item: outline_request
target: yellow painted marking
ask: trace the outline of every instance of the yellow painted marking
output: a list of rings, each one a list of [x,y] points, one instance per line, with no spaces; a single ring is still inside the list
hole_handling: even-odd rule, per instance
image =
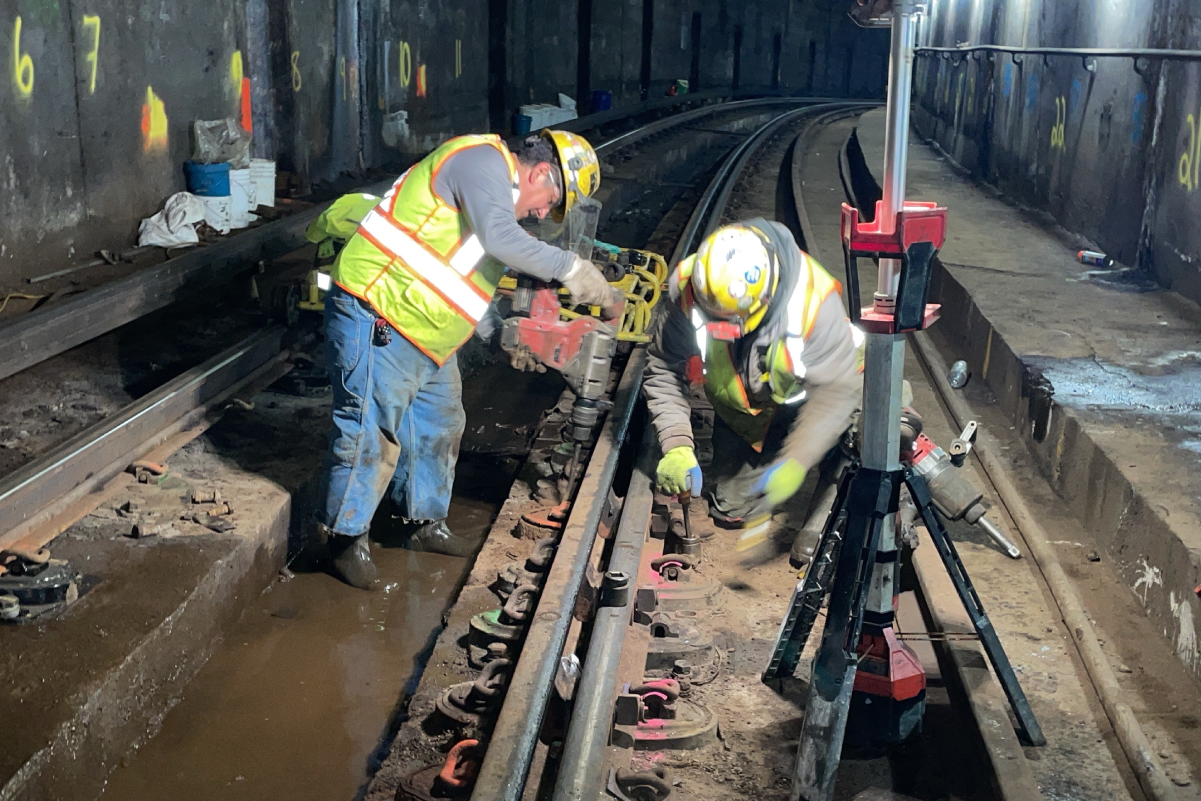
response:
[[[1188,130],[1184,151],[1180,159],[1178,169],[1178,181],[1190,192],[1195,191],[1201,184],[1201,132],[1199,128],[1200,120],[1190,113],[1186,118],[1186,123]]]
[[[407,88],[410,84],[412,76],[412,58],[411,49],[409,43],[401,40],[398,44],[398,64],[399,77],[402,87]]]
[[[82,26],[86,31],[90,29],[92,33],[91,47],[85,55],[85,61],[90,66],[89,87],[89,94],[94,94],[96,86],[96,81],[98,70],[98,55],[100,39],[101,21],[99,16],[85,14],[82,18]]]
[[[1051,132],[1051,149],[1065,150],[1066,146],[1066,113],[1067,107],[1066,100],[1063,96],[1056,98],[1056,123]]]
[[[990,327],[986,344],[986,351],[983,362],[982,377],[987,380],[991,357],[992,330]]]
[[[22,27],[22,18],[18,15],[15,20],[13,31],[13,81],[19,96],[23,99],[31,98],[34,86],[34,66],[32,58],[29,54],[22,54],[20,42]]]
[[[242,80],[244,72],[243,67],[243,57],[240,50],[236,50],[231,54],[229,68],[229,79],[231,90],[235,96],[239,96],[242,88]]]
[[[345,57],[339,57],[338,62],[338,73],[341,79],[342,93],[342,98],[347,99],[347,76],[346,61]]]
[[[298,60],[300,55],[299,51],[294,50],[291,54],[290,65],[291,63],[291,81],[294,92],[299,92],[302,87],[302,77],[298,65]]]

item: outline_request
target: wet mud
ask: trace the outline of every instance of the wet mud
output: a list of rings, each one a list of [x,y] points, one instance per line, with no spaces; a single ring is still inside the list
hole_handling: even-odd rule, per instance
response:
[[[377,593],[360,592],[308,567],[303,558],[249,606],[162,724],[162,729],[113,773],[103,798],[124,800],[241,798],[346,799],[358,796],[386,751],[442,625],[443,613],[456,594],[471,560],[405,550],[385,511],[376,517],[371,550],[387,589]],[[495,361],[472,370],[464,380],[464,400],[468,420],[448,523],[455,532],[483,537],[507,496],[524,452],[543,409],[554,406],[563,385],[556,375],[519,374]],[[321,426],[327,412],[308,425]]]

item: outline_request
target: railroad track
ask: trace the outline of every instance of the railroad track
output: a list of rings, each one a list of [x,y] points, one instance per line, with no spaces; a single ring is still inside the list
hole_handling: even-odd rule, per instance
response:
[[[623,650],[639,588],[646,584],[648,567],[647,536],[652,517],[651,446],[634,417],[645,364],[644,347],[633,349],[616,383],[612,408],[592,451],[536,605],[530,610],[520,652],[507,683],[504,699],[487,734],[489,744],[476,779],[472,801],[509,801],[531,796],[536,781],[538,796],[559,800],[596,798],[612,778],[605,762]],[[745,174],[766,145],[788,132],[839,118],[867,107],[861,104],[840,104],[787,110],[774,116],[743,139],[720,164],[678,236],[671,263],[675,264],[720,223]],[[582,667],[570,716],[553,752],[540,742],[561,667],[561,656],[578,653]],[[610,541],[598,536],[603,521],[610,513],[610,491],[616,482],[628,485]],[[577,618],[582,596],[591,612],[585,624]],[[642,674],[622,677],[627,682],[639,683]]]

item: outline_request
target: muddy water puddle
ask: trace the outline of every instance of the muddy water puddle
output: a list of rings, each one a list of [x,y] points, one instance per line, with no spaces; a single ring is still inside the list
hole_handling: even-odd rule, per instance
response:
[[[250,799],[351,799],[359,795],[378,759],[383,757],[406,692],[415,688],[427,654],[441,627],[441,619],[470,563],[465,559],[413,552],[394,546],[383,530],[386,544],[372,542],[372,552],[388,589],[375,594],[355,590],[323,574],[298,572],[292,579],[278,582],[251,604],[163,722],[161,730],[112,774],[103,801]],[[556,377],[523,375],[493,364],[464,382],[468,425],[448,523],[459,534],[484,536],[506,498],[519,460],[471,454],[511,452],[522,444],[543,410],[553,405],[563,385]]]

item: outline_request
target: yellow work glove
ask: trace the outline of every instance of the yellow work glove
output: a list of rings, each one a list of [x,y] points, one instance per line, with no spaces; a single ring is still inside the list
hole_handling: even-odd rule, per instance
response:
[[[794,459],[786,458],[775,463],[766,469],[754,486],[754,491],[763,497],[770,506],[777,506],[792,497],[801,487],[807,474],[806,468]]]
[[[702,484],[702,475],[693,448],[689,446],[679,446],[668,451],[659,462],[656,471],[656,482],[660,492],[670,495],[679,495],[689,491],[693,497],[699,497]]]

